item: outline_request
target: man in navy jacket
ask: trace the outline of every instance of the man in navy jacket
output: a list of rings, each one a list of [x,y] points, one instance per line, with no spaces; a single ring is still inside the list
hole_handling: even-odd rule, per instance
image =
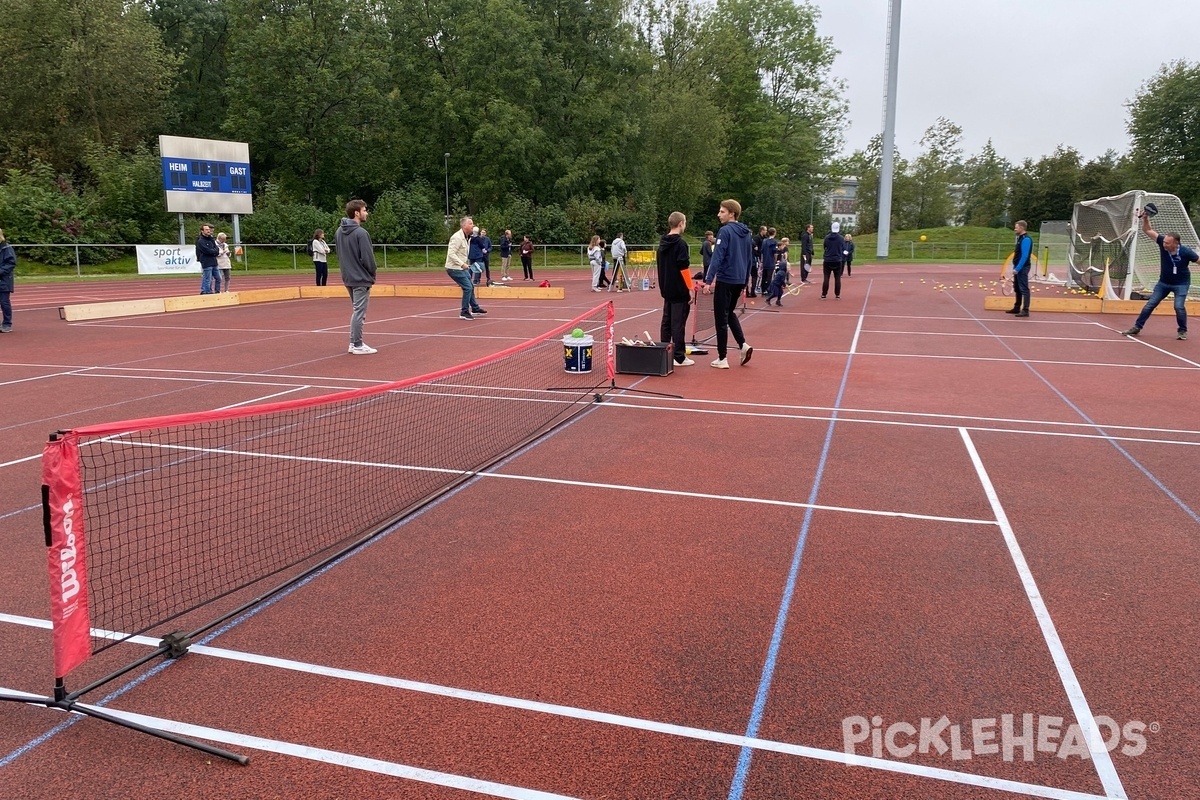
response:
[[[753,349],[747,342],[735,312],[738,300],[746,285],[751,261],[754,256],[750,229],[738,220],[742,210],[739,201],[728,199],[721,202],[718,217],[722,225],[718,233],[711,261],[705,276],[703,290],[711,290],[713,297],[718,357],[710,365],[716,368],[728,370],[727,353],[728,334],[731,330],[739,348],[741,365],[749,362]]]

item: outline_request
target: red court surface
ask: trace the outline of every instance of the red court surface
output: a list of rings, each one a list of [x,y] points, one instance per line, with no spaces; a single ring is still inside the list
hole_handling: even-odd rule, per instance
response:
[[[352,555],[172,660],[156,660],[94,691],[84,702],[250,756],[246,767],[100,721],[21,703],[0,703],[0,796],[19,798],[585,798],[766,800],[780,798],[1200,798],[1200,783],[1200,426],[1194,413],[1200,366],[1196,343],[1175,341],[1171,318],[1155,318],[1138,341],[1120,337],[1124,316],[983,312],[983,290],[936,290],[991,267],[861,266],[836,300],[807,285],[774,313],[749,304],[740,319],[755,352],[749,364],[710,369],[715,350],[664,378],[621,375],[605,399],[410,517]],[[459,321],[457,301],[382,297],[371,300],[365,339],[380,351],[371,357],[347,356],[348,301],[314,299],[75,323],[59,320],[59,304],[190,293],[192,278],[17,286],[15,333],[0,337],[0,384],[4,392],[0,492],[0,692],[50,693],[53,681],[46,564],[39,491],[41,449],[50,431],[97,423],[314,396],[430,373],[528,341],[612,298],[618,338],[657,331],[661,304],[656,292],[593,294],[582,271],[553,273],[566,301],[492,300],[486,319]],[[145,654],[158,640],[138,638],[100,653],[68,680],[73,689]],[[298,284],[305,274],[235,279],[235,289]],[[445,279],[436,271],[384,281],[432,283]],[[222,485],[204,487],[205,503],[222,504]]]

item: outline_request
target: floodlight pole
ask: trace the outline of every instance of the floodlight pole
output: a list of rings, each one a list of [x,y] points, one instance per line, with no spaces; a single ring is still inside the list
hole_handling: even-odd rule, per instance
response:
[[[899,36],[901,9],[901,0],[892,0],[889,13],[885,101],[879,194],[879,218],[878,223],[877,258],[887,259],[890,242],[890,224],[894,162],[893,158],[895,134],[896,100],[898,77]]]
[[[445,216],[448,221],[450,218],[450,204],[449,193],[448,170],[448,160],[450,153],[446,152],[444,156],[445,194]]]

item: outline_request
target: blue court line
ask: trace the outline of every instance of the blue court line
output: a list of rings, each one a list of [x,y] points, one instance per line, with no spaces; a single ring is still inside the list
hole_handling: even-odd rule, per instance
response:
[[[374,538],[358,546],[316,572],[232,620],[222,627],[204,637],[197,644],[206,645],[317,578],[374,544],[381,541],[411,521],[420,517],[481,479],[481,475],[501,468],[537,445],[556,435],[595,411],[598,405],[593,404],[559,427],[521,448],[483,472],[476,475],[430,503],[411,513]],[[82,716],[72,714],[72,717],[0,758],[0,769],[6,766],[81,720]],[[165,660],[104,697],[92,705],[103,707],[167,668],[174,662],[170,660]]]
[[[990,334],[1022,364],[1028,369],[1082,419],[1092,427],[1139,471],[1180,508],[1196,523],[1200,525],[1200,515],[1183,500],[1174,493],[1156,476],[1097,423],[1078,407],[1031,364],[1023,358],[1002,338],[988,327],[987,321],[976,316],[957,299],[950,296],[977,323]]]
[[[811,505],[816,502],[831,445],[833,433],[855,353],[857,338],[856,330],[855,344],[848,356],[831,415],[808,501],[810,506],[806,511],[796,544],[750,717],[745,734],[749,738],[756,738],[762,721],[798,577],[814,511]],[[744,792],[754,751],[749,746],[742,746],[727,800],[740,800]],[[861,328],[873,281],[869,281],[858,324]]]

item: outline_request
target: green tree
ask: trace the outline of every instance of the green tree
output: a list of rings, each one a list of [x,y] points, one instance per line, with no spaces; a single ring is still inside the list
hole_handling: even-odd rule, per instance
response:
[[[249,144],[257,175],[278,185],[285,194],[309,198],[319,205],[331,204],[337,196],[376,195],[397,180],[389,160],[396,147],[402,150],[404,128],[394,124],[388,101],[387,30],[378,3],[346,0],[310,0],[306,4],[282,7],[272,0],[230,0],[230,17],[237,34],[231,41],[224,135]]]
[[[1028,221],[1031,230],[1036,230],[1044,220],[1070,220],[1074,204],[1079,198],[1079,184],[1082,165],[1080,154],[1075,149],[1060,145],[1052,155],[1044,157],[1035,162],[1028,158],[1011,174],[1010,218],[1014,220],[1023,218]]]
[[[858,233],[872,233],[878,231],[879,212],[879,194],[882,163],[882,136],[877,134],[869,142],[866,150],[856,151],[846,162],[842,169],[848,174],[858,176],[859,180],[856,203],[858,215]],[[909,165],[897,147],[893,155],[893,175],[890,226],[893,230],[899,228],[904,209],[914,207],[917,188],[909,170]]]
[[[998,155],[990,138],[978,155],[972,157],[965,162],[962,173],[964,188],[959,214],[960,224],[979,227],[1007,227],[1008,193],[1008,173],[1012,170],[1009,162]]]
[[[829,74],[837,53],[831,38],[816,35],[817,9],[810,3],[797,4],[787,0],[720,0],[704,24],[706,63],[717,84],[716,97],[728,124],[728,143],[723,164],[714,182],[720,196],[742,197],[753,214],[757,193],[781,182],[795,193],[805,193],[815,174],[824,173],[841,144],[846,108],[840,97],[843,85]]]
[[[224,121],[224,95],[227,77],[227,52],[231,31],[227,10],[227,0],[141,0],[149,19],[158,30],[164,47],[178,59],[176,79],[167,101],[166,118],[173,134],[203,138],[218,138]]]
[[[1111,149],[1103,155],[1086,163],[1081,168],[1077,190],[1078,194],[1077,200],[1093,199],[1117,195],[1135,188],[1130,180],[1127,162]]]
[[[691,215],[696,212],[710,189],[712,177],[724,159],[727,127],[726,117],[716,101],[714,86],[704,66],[702,43],[703,32],[701,11],[688,0],[644,0],[634,11],[639,44],[652,62],[648,81],[644,83],[637,102],[642,110],[638,137],[633,144],[638,156],[633,170],[635,185],[652,197],[662,224],[670,211],[679,210]]]
[[[962,174],[961,150],[962,128],[942,116],[927,129],[919,143],[923,150],[911,166],[910,171],[914,192],[911,198],[911,204],[901,209],[901,225],[906,228],[928,228],[945,226],[956,216],[956,203],[951,194],[951,185],[960,182]]]
[[[1176,194],[1193,211],[1200,206],[1200,64],[1175,61],[1163,65],[1158,72],[1140,87],[1134,99],[1128,103],[1127,128],[1131,138],[1130,165],[1133,179],[1146,190]]]
[[[87,144],[115,145],[123,149],[133,148],[158,132],[176,63],[163,47],[159,35],[140,6],[116,0],[0,0],[0,17],[4,22],[4,75],[0,87],[0,166],[13,167],[38,159],[61,171],[74,170]]]

